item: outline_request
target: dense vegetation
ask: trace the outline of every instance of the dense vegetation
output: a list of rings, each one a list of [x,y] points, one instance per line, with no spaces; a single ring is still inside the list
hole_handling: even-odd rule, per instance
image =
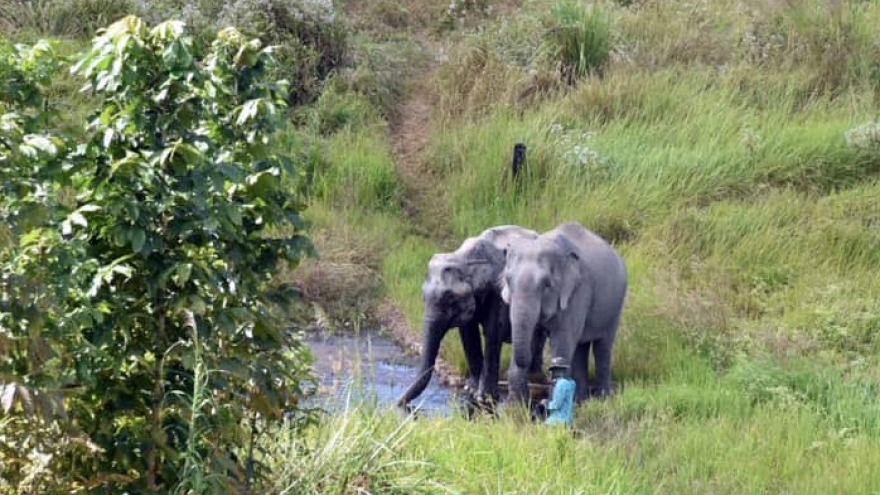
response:
[[[2,170],[4,193],[0,206],[4,227],[0,311],[3,441],[0,457],[5,488],[23,493],[117,492],[237,492],[266,477],[255,451],[262,428],[296,408],[310,355],[283,330],[273,303],[289,298],[289,287],[268,284],[282,259],[295,264],[313,246],[300,232],[302,203],[290,185],[294,171],[291,161],[267,146],[284,108],[285,86],[264,78],[273,61],[270,50],[231,27],[220,31],[207,47],[186,34],[179,20],[150,27],[131,15],[109,26],[69,69],[96,101],[82,134],[62,132],[54,124],[59,114],[44,88],[63,63],[45,41],[31,47],[2,44],[3,110]]]
[[[317,428],[262,440],[263,459],[274,474],[264,491],[284,493],[490,493],[875,493],[880,487],[878,443],[880,435],[880,280],[873,273],[880,264],[880,121],[877,114],[880,92],[880,5],[848,0],[608,2],[561,0],[457,0],[445,6],[423,1],[328,2],[285,0],[180,3],[152,1],[142,14],[181,18],[207,38],[232,19],[245,32],[279,44],[280,67],[270,74],[291,79],[289,125],[271,136],[272,152],[292,157],[298,176],[284,183],[288,193],[308,195],[307,220],[321,258],[278,273],[272,286],[294,280],[307,301],[319,304],[337,321],[370,319],[386,297],[402,308],[413,331],[418,332],[422,308],[419,290],[428,257],[493,224],[515,223],[542,231],[570,218],[582,222],[618,244],[631,269],[631,288],[612,372],[624,391],[608,401],[588,403],[577,412],[579,436],[524,427],[515,410],[500,420],[433,419],[402,423],[396,414],[364,409],[328,419]],[[48,2],[21,2],[21,12],[0,11],[0,25],[18,41],[59,36],[82,48],[94,29],[112,20],[95,14],[80,30],[64,24],[70,14]],[[46,91],[68,107],[53,129],[80,140],[76,126],[100,104],[74,92],[82,82],[58,76]],[[528,145],[526,173],[519,185],[508,178],[512,146],[519,141]],[[145,6],[107,0],[62,3],[102,12],[136,12]],[[447,338],[442,353],[453,364],[464,366],[457,339]],[[21,439],[5,436],[2,463],[8,463]],[[101,231],[89,215],[77,235]],[[22,465],[39,468],[39,459],[21,459]],[[52,218],[65,219],[72,212],[62,209]]]

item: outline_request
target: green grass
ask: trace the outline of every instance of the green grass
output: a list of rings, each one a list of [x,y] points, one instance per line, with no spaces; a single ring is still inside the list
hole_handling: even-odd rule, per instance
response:
[[[280,276],[300,279],[310,297],[343,319],[360,318],[387,296],[402,309],[415,333],[421,333],[421,285],[429,256],[491,226],[513,223],[544,231],[565,220],[577,220],[615,242],[630,268],[630,288],[612,370],[623,391],[606,402],[590,402],[577,412],[579,436],[524,424],[520,414],[472,422],[456,417],[404,422],[394,413],[361,409],[332,418],[297,442],[272,442],[270,461],[283,466],[277,493],[354,493],[357,487],[375,493],[687,493],[869,494],[879,492],[880,370],[874,358],[880,350],[880,212],[880,139],[861,147],[846,140],[850,130],[877,118],[880,81],[880,4],[838,0],[603,3],[612,43],[602,76],[583,77],[565,91],[544,40],[552,0],[498,1],[493,15],[476,29],[455,29],[439,40],[445,49],[430,85],[433,115],[424,158],[450,208],[443,218],[456,237],[435,242],[418,236],[402,205],[405,186],[396,170],[387,118],[406,96],[405,80],[435,54],[417,54],[414,34],[429,30],[439,6],[383,0],[367,7],[348,1],[340,3],[352,26],[358,26],[352,66],[344,67],[318,101],[297,114],[305,126],[276,143],[293,152],[304,176],[298,186],[310,195],[307,215],[322,259]],[[522,142],[528,146],[525,180],[515,185],[509,176],[513,145]],[[465,363],[456,335],[448,335],[440,352],[463,371]],[[79,103],[63,93],[75,117]]]
[[[674,383],[661,387],[632,385],[623,395],[579,409],[577,436],[568,431],[531,424],[515,413],[498,420],[468,420],[457,416],[407,421],[398,414],[355,404],[300,440],[315,447],[316,456],[289,457],[288,472],[314,472],[300,479],[304,490],[318,479],[342,493],[369,482],[375,493],[401,493],[404,484],[419,479],[418,486],[409,485],[406,489],[434,493],[503,493],[507,494],[560,493],[594,494],[719,493],[876,493],[880,483],[873,470],[880,457],[875,447],[878,431],[862,429],[847,416],[866,404],[849,401],[857,392],[835,388],[832,381],[814,383],[815,371],[788,374],[773,367],[745,370],[745,383],[715,377],[696,370],[681,370]],[[785,387],[787,380],[814,390],[826,385],[836,397],[834,412],[816,405],[805,392]],[[768,378],[758,388],[746,385],[763,372]],[[862,394],[873,408],[878,406],[875,393]]]
[[[614,49],[603,77],[583,79],[572,89],[524,108],[516,97],[528,73],[548,71],[546,52],[524,50],[511,26],[520,26],[523,39],[539,35],[542,27],[528,23],[549,2],[523,2],[522,9],[455,40],[435,79],[435,120],[425,157],[452,205],[446,219],[459,239],[496,224],[515,223],[543,231],[564,220],[578,220],[616,242],[630,267],[631,289],[615,354],[614,377],[624,385],[622,394],[604,403],[590,403],[578,410],[579,438],[541,428],[525,427],[515,413],[496,421],[453,418],[418,421],[397,449],[395,459],[424,461],[429,478],[459,493],[876,493],[880,485],[875,469],[880,407],[876,398],[880,371],[872,359],[880,348],[880,285],[873,273],[880,262],[880,218],[874,205],[880,194],[878,147],[852,146],[847,131],[877,118],[877,39],[867,27],[880,18],[877,6],[839,2],[754,4],[740,10],[731,2],[694,5],[676,2],[625,9],[608,5]],[[420,332],[422,306],[419,288],[428,258],[441,247],[405,232],[408,220],[398,217],[400,227],[380,265],[387,294],[403,309],[415,332]],[[527,144],[527,176],[519,187],[508,178],[513,144]],[[458,339],[448,336],[441,351],[445,359],[465,369]]]

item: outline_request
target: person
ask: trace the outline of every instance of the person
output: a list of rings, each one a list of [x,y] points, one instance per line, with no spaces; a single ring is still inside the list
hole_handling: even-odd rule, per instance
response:
[[[574,380],[570,378],[570,367],[565,359],[561,357],[556,357],[551,360],[549,368],[553,385],[551,399],[542,399],[532,412],[533,419],[544,418],[544,423],[548,425],[562,424],[573,428],[574,418],[574,398],[576,387]]]

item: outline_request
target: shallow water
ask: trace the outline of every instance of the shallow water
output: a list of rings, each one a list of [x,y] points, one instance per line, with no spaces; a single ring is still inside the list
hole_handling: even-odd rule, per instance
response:
[[[415,379],[418,373],[418,358],[407,354],[389,337],[373,332],[362,332],[358,334],[337,335],[326,333],[311,333],[305,339],[315,357],[314,368],[319,387],[316,394],[309,402],[331,412],[355,406],[364,402],[380,407],[394,408],[398,398]],[[421,395],[410,404],[421,413],[428,415],[447,415],[455,405],[454,389],[440,385],[435,375]]]

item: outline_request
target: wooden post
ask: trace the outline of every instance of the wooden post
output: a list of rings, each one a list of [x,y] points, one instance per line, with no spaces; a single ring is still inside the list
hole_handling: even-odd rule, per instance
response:
[[[514,147],[513,155],[512,168],[512,176],[516,180],[523,169],[525,165],[525,160],[526,148],[525,144],[521,143],[517,143]]]

